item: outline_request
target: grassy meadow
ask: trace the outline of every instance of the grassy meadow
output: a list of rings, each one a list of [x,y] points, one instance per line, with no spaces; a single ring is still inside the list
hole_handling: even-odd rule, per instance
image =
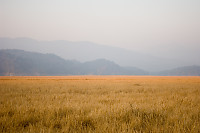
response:
[[[52,132],[96,132],[100,133],[105,132],[113,133],[120,132],[168,132],[172,133],[183,132],[200,132],[200,77],[174,77],[140,76],[66,76],[61,77],[0,77],[0,132]]]

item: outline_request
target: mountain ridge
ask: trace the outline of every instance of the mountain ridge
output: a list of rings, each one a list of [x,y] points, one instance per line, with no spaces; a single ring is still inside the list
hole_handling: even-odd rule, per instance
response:
[[[15,75],[18,76],[52,76],[75,75],[147,75],[170,76],[200,76],[200,66],[186,66],[172,69],[163,71],[160,71],[152,73],[141,69],[136,67],[123,67],[115,63],[115,62],[104,59],[99,59],[91,61],[84,62],[82,63],[78,61],[74,60],[66,60],[54,54],[47,53],[45,54],[34,52],[30,52],[22,50],[12,49],[6,49],[4,50],[0,50],[0,75],[3,76]]]
[[[85,62],[102,58],[113,61],[121,66],[134,66],[138,68],[140,68],[147,71],[160,71],[168,69],[170,69],[181,66],[184,66],[184,63],[181,61],[169,59],[165,59],[156,57],[150,55],[144,54],[134,51],[121,48],[117,47],[102,45],[90,42],[85,41],[79,42],[74,42],[62,40],[50,41],[38,41],[33,39],[27,38],[0,38],[0,49],[20,49],[22,50],[43,53],[52,53],[57,55],[67,60],[77,60],[81,62]]]
[[[131,68],[133,69],[131,70],[127,70],[126,68],[122,67],[111,61],[109,61],[105,59],[100,59],[92,61],[82,63],[74,60],[66,60],[60,57],[53,54],[43,54],[35,52],[29,52],[22,50],[11,49],[8,49],[4,50],[0,50],[0,75],[10,75],[11,72],[13,76],[14,75],[22,75],[20,76],[27,75],[33,75],[31,76],[40,75],[47,75],[51,76],[58,75],[107,75],[135,75],[139,74],[141,75],[145,75],[148,73],[138,68],[138,69]]]

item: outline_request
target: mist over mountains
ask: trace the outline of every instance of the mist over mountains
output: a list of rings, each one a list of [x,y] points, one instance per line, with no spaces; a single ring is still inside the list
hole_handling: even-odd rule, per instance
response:
[[[66,60],[76,60],[81,62],[85,62],[100,59],[104,59],[112,61],[119,65],[124,67],[131,66],[136,67],[142,69],[146,71],[154,72],[161,71],[178,67],[184,66],[195,65],[195,64],[188,64],[184,62],[179,60],[169,59],[165,59],[145,54],[140,53],[133,51],[120,48],[96,44],[91,42],[77,42],[61,41],[63,40],[57,41],[38,41],[33,39],[27,38],[17,38],[13,39],[9,38],[0,38],[0,49],[19,49],[27,51],[43,53],[43,54],[47,53],[51,53],[57,55],[62,58]]]
[[[42,53],[23,51],[25,50],[8,49],[10,50],[0,50],[0,75],[3,76],[15,75],[18,76],[49,76],[60,75],[58,76],[65,75],[153,75],[174,76],[172,75],[181,76],[200,76],[200,66],[190,66],[178,68],[170,70],[151,73],[135,67],[123,67],[111,61],[104,59],[99,59],[82,63],[74,60],[66,60],[56,55],[52,54],[42,54]]]

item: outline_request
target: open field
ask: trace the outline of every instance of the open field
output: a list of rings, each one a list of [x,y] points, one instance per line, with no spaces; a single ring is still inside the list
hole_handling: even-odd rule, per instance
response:
[[[0,132],[100,132],[171,132],[200,132],[200,77],[163,77],[141,76],[64,76],[62,77],[0,77]]]

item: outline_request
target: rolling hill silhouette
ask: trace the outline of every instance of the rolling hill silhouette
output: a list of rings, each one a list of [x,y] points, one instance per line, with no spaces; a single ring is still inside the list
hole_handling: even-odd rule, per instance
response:
[[[77,60],[81,62],[85,62],[93,60],[102,59],[106,59],[112,61],[113,61],[121,66],[133,66],[148,71],[160,71],[168,69],[170,69],[181,66],[185,66],[185,65],[182,61],[170,59],[165,59],[145,54],[140,53],[135,51],[123,49],[123,48],[114,47],[103,45],[96,44],[91,42],[73,42],[61,40],[55,41],[38,41],[33,39],[27,38],[17,38],[13,39],[9,38],[0,38],[0,49],[19,49],[27,51],[43,53],[43,54],[47,53],[51,53],[57,55],[62,58],[68,60]]]
[[[60,57],[53,54],[44,54],[33,52],[27,52],[27,51],[12,49],[14,50],[0,50],[0,75],[11,75],[9,74],[16,75],[65,75],[145,75],[149,74],[147,72],[137,68],[131,67],[130,68],[122,67],[118,65],[111,61],[109,61],[105,59],[98,59],[96,60],[83,63],[73,60],[66,60]]]
[[[150,75],[173,76],[200,76],[200,66],[189,66],[181,67],[173,69],[151,73],[135,67],[123,67],[115,63],[115,62],[104,59],[99,59],[82,63],[78,61],[74,60],[66,60],[56,55],[52,54],[45,54],[34,52],[30,52],[22,50],[12,49],[9,49],[5,50],[0,50],[0,75],[4,76],[6,75],[31,76],[50,75],[48,76],[61,75]]]

